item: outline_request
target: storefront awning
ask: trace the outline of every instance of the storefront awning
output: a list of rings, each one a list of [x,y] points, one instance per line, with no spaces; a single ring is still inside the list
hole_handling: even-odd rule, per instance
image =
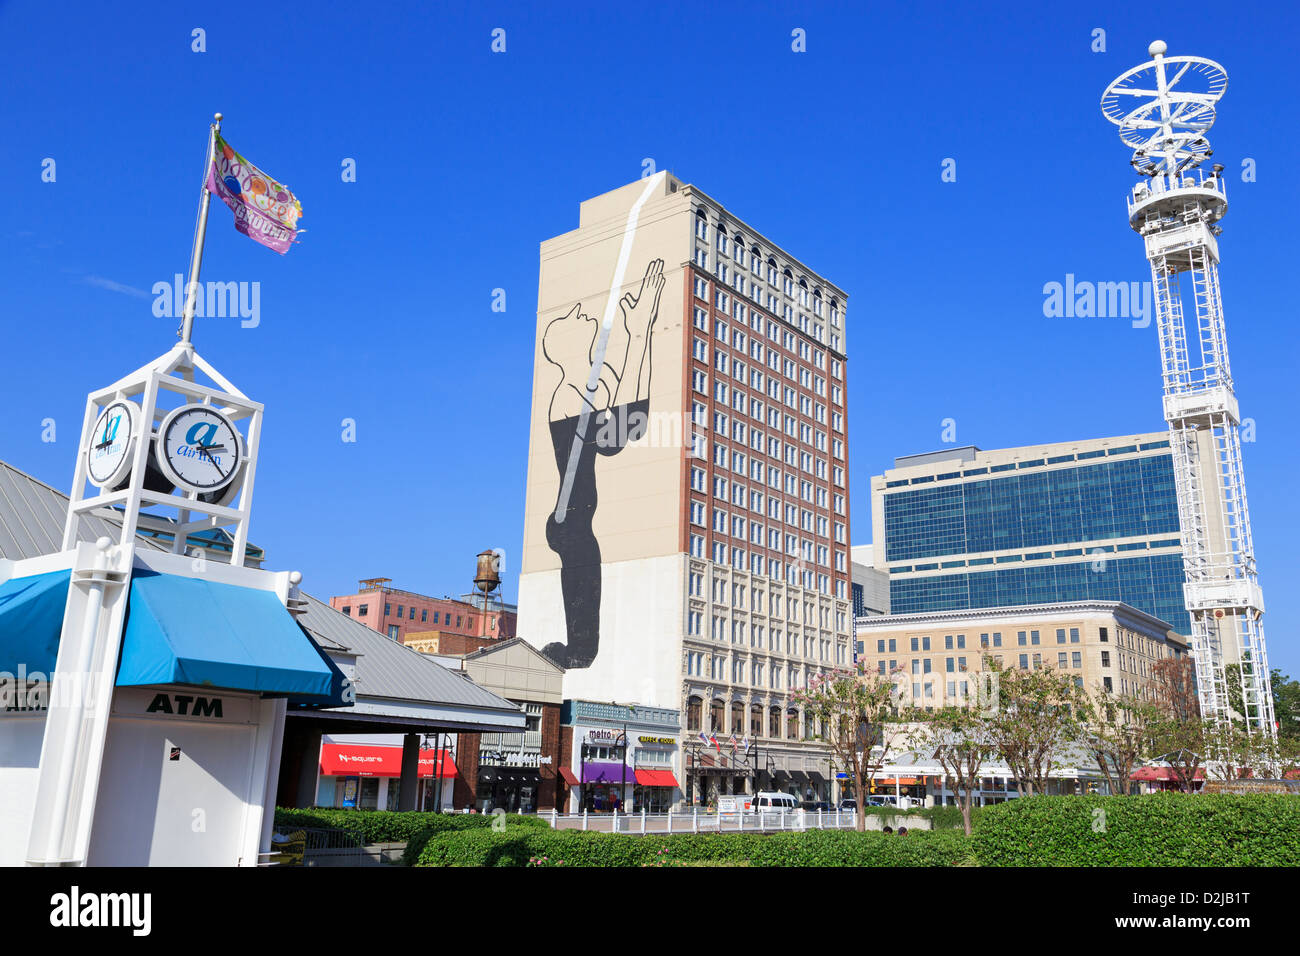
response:
[[[324,696],[330,693],[332,673],[274,592],[138,569],[133,574],[117,680],[118,686],[179,684],[253,691]]]
[[[595,783],[618,784],[635,781],[634,771],[622,764],[610,763],[588,762],[582,767],[582,782],[586,784]]]
[[[813,783],[818,784],[826,782],[825,776],[819,771],[808,771],[809,778]]]
[[[320,697],[330,695],[334,671],[273,592],[139,569],[133,573],[116,679],[116,686],[176,684]],[[55,669],[71,572],[64,570],[13,579],[0,584],[0,669],[15,673],[22,664],[29,674],[41,672],[48,678]]]
[[[635,774],[635,782],[641,786],[678,788],[679,784],[671,771],[667,770],[645,769],[636,769]]]
[[[577,775],[568,767],[559,767],[559,773],[562,779],[570,786],[580,786],[580,781]]]
[[[340,744],[324,743],[321,750],[320,765],[322,775],[342,776],[401,777],[402,747],[398,746]],[[447,751],[421,750],[419,754],[418,777],[431,779],[436,769],[440,769],[439,778],[453,778],[458,774],[453,758]],[[442,761],[441,768],[436,767],[440,753]]]
[[[16,675],[23,664],[28,674],[40,673],[48,680],[55,668],[71,571],[62,570],[12,579],[0,584],[0,671]]]
[[[808,781],[808,775],[802,770],[794,770],[790,772],[791,778],[796,782],[803,783]]]

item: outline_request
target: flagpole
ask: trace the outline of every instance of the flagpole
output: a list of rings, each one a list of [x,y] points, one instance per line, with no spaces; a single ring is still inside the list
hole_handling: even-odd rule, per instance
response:
[[[210,126],[209,140],[204,169],[198,222],[192,252],[181,328],[178,332],[182,345],[192,345],[192,330],[205,237],[211,195],[207,188],[207,181],[214,158],[216,136],[219,132],[223,117],[221,113],[214,113],[214,121]]]

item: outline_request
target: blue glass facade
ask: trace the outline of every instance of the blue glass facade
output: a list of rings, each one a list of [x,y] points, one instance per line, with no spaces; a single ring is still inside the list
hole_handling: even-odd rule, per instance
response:
[[[1054,468],[1037,467],[1040,461],[1006,465],[965,473],[981,475],[962,482],[936,485],[913,477],[908,490],[891,491],[883,496],[886,557],[889,562],[937,559],[896,569],[909,572],[980,566],[967,572],[890,578],[892,614],[1087,600],[1120,600],[1168,622],[1178,633],[1190,633],[1190,620],[1183,601],[1183,573],[1181,553],[1118,555],[1147,548],[1147,544],[1104,546],[1108,554],[1086,555],[1098,542],[1120,538],[1147,538],[1153,548],[1176,543],[1179,525],[1171,455],[1167,453]],[[1026,554],[973,558],[971,554],[1024,550]],[[943,556],[967,556],[966,561],[940,562]],[[1105,452],[1080,453],[1079,459],[1105,456]],[[1022,564],[1051,558],[1052,564]],[[1112,455],[1136,448],[1111,449]]]
[[[1177,534],[1179,529],[1171,455],[1167,454],[1058,469],[1035,471],[987,479],[890,493],[884,496],[886,559],[890,562],[936,556],[1048,546],[1125,537]]]
[[[896,579],[890,581],[891,609],[894,614],[1088,600],[1122,601],[1170,624],[1177,633],[1190,634],[1190,619],[1183,602],[1183,566],[1180,552],[1101,561],[1086,561]]]

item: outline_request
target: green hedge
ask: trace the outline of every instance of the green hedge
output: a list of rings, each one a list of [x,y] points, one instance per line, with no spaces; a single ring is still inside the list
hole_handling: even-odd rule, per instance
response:
[[[976,859],[984,866],[1300,866],[1300,798],[1288,795],[1190,795],[1169,793],[1140,796],[1044,796],[1016,799],[983,810],[972,839]]]
[[[962,862],[969,857],[969,847],[964,835],[950,831],[910,833],[906,836],[840,831],[813,831],[767,835],[739,833],[655,835],[645,836],[574,831],[508,831],[501,833],[490,831],[433,834],[419,856],[419,866],[526,866],[531,858],[545,858],[552,865],[618,867],[700,862],[746,864],[756,866],[945,866]]]
[[[457,830],[486,829],[492,824],[493,816],[484,814],[450,814],[414,811],[403,812],[321,808],[304,809],[276,808],[275,825],[277,829],[306,828],[338,828],[356,833],[364,844],[410,842],[427,833]],[[549,823],[543,818],[507,814],[507,824],[512,827],[535,827],[549,829]]]

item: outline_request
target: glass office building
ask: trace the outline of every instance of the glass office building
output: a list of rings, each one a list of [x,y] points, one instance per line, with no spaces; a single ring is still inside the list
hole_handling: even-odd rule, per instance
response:
[[[1172,461],[1165,433],[987,451],[970,446],[895,460],[895,468],[872,481],[875,565],[889,573],[890,611],[895,614],[1092,600],[1121,601],[1169,623],[1178,633],[1189,634],[1190,624],[1183,600],[1183,566]]]

